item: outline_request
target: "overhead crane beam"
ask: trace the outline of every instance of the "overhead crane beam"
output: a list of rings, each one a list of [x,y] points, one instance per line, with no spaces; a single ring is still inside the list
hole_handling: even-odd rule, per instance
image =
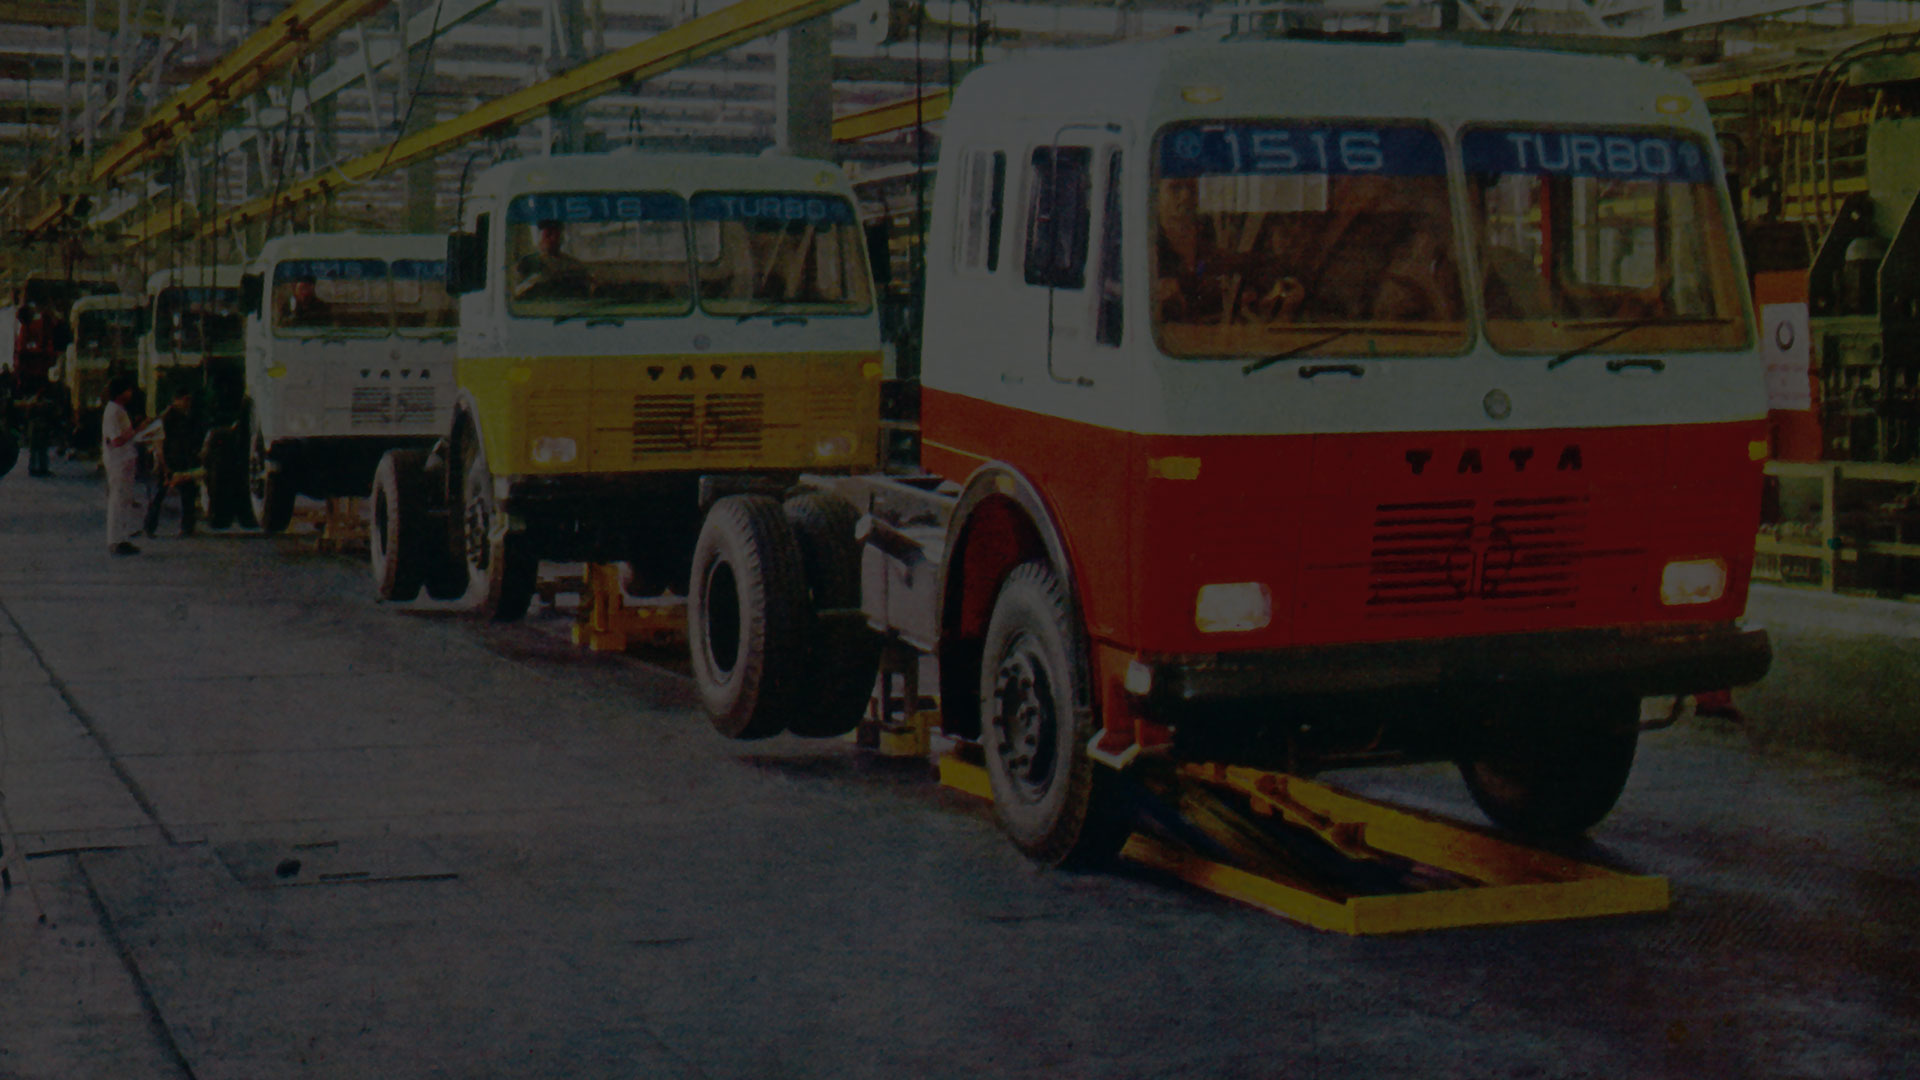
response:
[[[836,118],[833,124],[833,137],[836,142],[859,140],[876,135],[912,128],[917,123],[931,122],[945,116],[950,103],[950,91],[941,90],[918,98],[876,107]]]
[[[137,131],[129,132],[92,163],[91,180],[99,184],[118,177],[168,151],[177,141],[236,100],[257,90],[282,69],[313,50],[342,29],[384,6],[389,0],[297,0],[200,77],[161,106]]]
[[[588,62],[565,73],[487,103],[467,113],[405,137],[380,150],[369,152],[291,186],[279,193],[258,198],[200,224],[182,219],[183,207],[153,215],[126,233],[127,242],[136,245],[196,224],[199,235],[213,235],[261,219],[273,212],[373,178],[421,159],[436,156],[490,132],[507,130],[552,109],[567,107],[844,7],[854,0],[741,0],[735,3]]]
[[[202,76],[155,110],[137,130],[129,132],[92,163],[89,179],[97,184],[116,179],[170,150],[179,140],[238,99],[254,92],[281,70],[315,48],[343,28],[384,6],[389,0],[296,0]],[[28,221],[23,232],[29,237],[40,235],[66,217],[77,201],[64,197],[52,200]]]
[[[0,0],[0,24],[57,27],[78,27],[86,24],[86,14],[83,7],[76,3],[60,3],[43,0]],[[109,31],[118,29],[118,13],[105,4],[100,4],[94,14],[93,25],[96,30]],[[131,19],[137,29],[155,34],[163,29],[163,21],[157,11],[149,9]]]

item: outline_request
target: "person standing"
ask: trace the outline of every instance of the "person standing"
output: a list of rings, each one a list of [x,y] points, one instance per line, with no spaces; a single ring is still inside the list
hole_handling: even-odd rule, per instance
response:
[[[135,487],[137,480],[138,447],[135,441],[139,434],[128,410],[136,390],[132,378],[122,375],[110,381],[102,421],[102,455],[107,481],[107,537],[110,554],[123,556],[137,554],[140,550],[129,541],[138,521]]]
[[[184,538],[193,535],[197,517],[198,483],[189,477],[199,466],[199,459],[205,432],[193,409],[193,391],[189,388],[177,389],[170,405],[161,413],[162,445],[154,460],[156,487],[146,508],[143,532],[149,538],[154,536],[169,491],[178,490],[181,501],[181,522],[179,535]]]
[[[15,338],[13,399],[24,409],[29,441],[29,476],[50,476],[49,445],[53,426],[57,423],[60,410],[56,394],[64,391],[50,382],[50,370],[70,339],[63,321],[43,304],[28,302],[18,308],[19,327]]]

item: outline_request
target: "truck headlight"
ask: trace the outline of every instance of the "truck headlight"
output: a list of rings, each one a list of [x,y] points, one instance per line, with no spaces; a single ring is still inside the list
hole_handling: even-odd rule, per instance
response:
[[[1232,632],[1256,630],[1271,624],[1272,604],[1270,592],[1262,582],[1206,584],[1197,591],[1194,618],[1197,629],[1204,633]]]
[[[534,440],[531,452],[532,460],[540,465],[573,463],[577,456],[577,444],[572,438],[560,437],[539,437]]]
[[[1663,570],[1660,592],[1662,604],[1669,606],[1695,605],[1713,602],[1724,595],[1727,582],[1727,570],[1723,561],[1716,558],[1704,559],[1670,561]]]

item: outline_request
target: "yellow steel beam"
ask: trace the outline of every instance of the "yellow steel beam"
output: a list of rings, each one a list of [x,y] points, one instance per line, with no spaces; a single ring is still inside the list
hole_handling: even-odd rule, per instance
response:
[[[257,90],[283,68],[308,53],[343,28],[384,6],[388,0],[297,0],[223,58],[208,72],[156,109],[139,128],[126,134],[92,163],[91,180],[98,184],[120,176],[170,149],[181,137],[207,122],[234,101]]]
[[[942,90],[918,98],[876,107],[836,118],[833,124],[833,138],[837,141],[851,141],[913,127],[918,122],[930,122],[944,116],[950,104],[950,91]]]
[[[62,3],[39,0],[0,0],[0,23],[45,26],[80,26],[86,23],[84,7],[74,0]],[[117,12],[107,3],[97,4],[93,24],[96,29],[110,31],[118,29]],[[158,11],[149,8],[132,19],[133,25],[142,31],[159,32],[164,26]]]
[[[216,234],[426,158],[436,156],[492,131],[503,131],[548,110],[570,106],[846,6],[854,0],[743,0],[588,62],[568,72],[487,103],[467,113],[401,139],[382,150],[370,152],[291,186],[277,194],[255,199],[198,225],[200,235]],[[173,212],[153,215],[125,234],[131,244],[144,243],[177,228]]]

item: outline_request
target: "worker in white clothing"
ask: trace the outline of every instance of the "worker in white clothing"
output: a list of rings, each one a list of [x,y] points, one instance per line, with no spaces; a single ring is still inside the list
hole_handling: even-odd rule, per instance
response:
[[[107,539],[110,553],[119,556],[138,554],[139,550],[129,539],[141,526],[141,517],[136,501],[136,480],[138,457],[136,441],[142,433],[134,427],[128,408],[135,394],[135,385],[130,377],[121,374],[110,382],[102,418],[102,455],[107,481]]]

